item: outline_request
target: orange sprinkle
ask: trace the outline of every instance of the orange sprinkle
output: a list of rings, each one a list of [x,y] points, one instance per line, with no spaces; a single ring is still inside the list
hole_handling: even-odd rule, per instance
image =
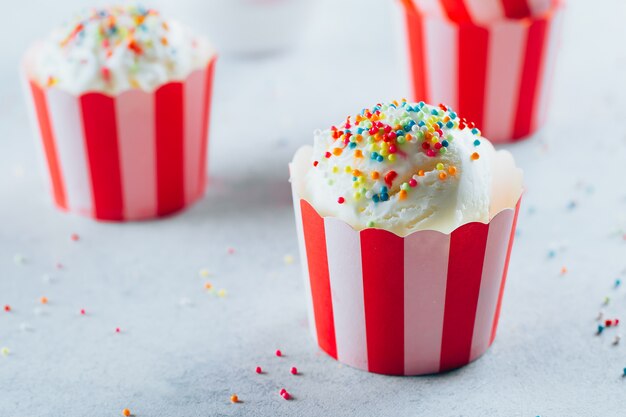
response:
[[[360,171],[356,169],[355,169],[352,171],[352,175],[355,177],[361,176],[362,175],[361,171]]]
[[[168,44],[168,42],[167,38],[163,37],[161,39],[161,44],[165,46],[169,45]]]
[[[375,171],[372,171],[370,175],[370,177],[374,180],[375,180],[379,179],[380,175],[379,172]]]
[[[405,190],[401,190],[398,195],[399,199],[399,200],[403,200],[406,199],[407,193]]]
[[[407,142],[411,140],[412,139],[412,135],[411,134],[407,134],[406,133],[405,138]]]
[[[448,116],[447,116],[443,119],[443,123],[448,123],[446,122],[450,121],[450,117]]]
[[[122,412],[123,416],[127,417],[131,416],[131,413],[129,409],[126,408],[122,410]]]
[[[567,273],[568,271],[566,267],[564,265],[561,269],[561,275],[563,275]]]
[[[476,152],[472,153],[472,154],[470,158],[474,161],[479,159],[480,157],[480,155]]]
[[[432,137],[432,133],[430,131],[426,131],[425,134],[425,138],[426,140],[430,140]]]
[[[425,175],[424,170],[419,170],[417,175],[421,177]]]
[[[440,172],[439,175],[439,179],[441,180],[445,180],[447,178],[447,174],[444,172]]]
[[[362,116],[357,114],[355,120],[357,125],[358,124],[363,120],[363,117]]]
[[[454,176],[456,174],[457,170],[458,169],[454,166],[450,166],[448,169],[449,174]]]
[[[209,290],[213,287],[211,283],[208,282],[204,284],[204,288],[207,290]]]
[[[363,158],[363,156],[362,151],[357,149],[356,151],[355,149],[354,156],[357,158]]]
[[[338,148],[334,148],[332,152],[335,156],[338,156],[342,154],[343,150],[344,149]]]
[[[47,304],[48,302],[48,301],[47,297],[43,296],[45,297],[41,297],[40,301],[42,305],[43,304]]]
[[[239,402],[239,399],[237,395],[236,394],[232,394],[234,395],[231,395],[230,399],[231,403],[235,403]]]
[[[356,142],[361,142],[362,140],[362,135],[358,134],[353,136],[355,137],[354,138]]]

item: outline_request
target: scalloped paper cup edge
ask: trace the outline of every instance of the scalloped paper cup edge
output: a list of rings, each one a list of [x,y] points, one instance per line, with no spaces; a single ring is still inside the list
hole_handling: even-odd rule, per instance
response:
[[[499,212],[487,223],[468,223],[447,234],[430,230],[413,232],[404,238],[385,230],[370,228],[358,231],[335,217],[323,217],[305,200],[300,198],[292,181],[292,191],[311,333],[318,346],[333,358],[350,366],[370,372],[393,375],[419,375],[443,372],[463,366],[483,355],[495,338],[521,198],[517,202],[516,206]]]

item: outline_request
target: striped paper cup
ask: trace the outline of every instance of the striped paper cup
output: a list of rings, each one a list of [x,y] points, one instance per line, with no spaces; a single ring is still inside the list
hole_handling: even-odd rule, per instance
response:
[[[405,237],[383,230],[370,228],[357,232],[347,223],[332,217],[323,217],[305,200],[300,198],[294,188],[294,204],[308,303],[310,327],[314,338],[322,350],[342,363],[370,372],[394,375],[418,375],[442,372],[463,366],[483,355],[495,338],[502,298],[520,202],[515,207],[501,211],[488,223],[468,223],[447,234],[436,231],[417,231]]]
[[[27,93],[47,164],[54,203],[58,208],[100,220],[115,221],[139,220],[163,216],[183,209],[203,196],[206,183],[206,165],[210,103],[215,57],[205,67],[194,71],[185,80],[166,83],[153,92],[132,89],[113,96],[98,92],[87,92],[77,96],[55,87],[43,87],[26,75]]]
[[[558,0],[407,0],[426,13],[440,16],[447,16],[449,19],[458,23],[463,22],[471,22],[486,23],[504,19],[522,19],[543,14],[547,12],[555,3]]]
[[[544,124],[552,75],[559,44],[564,2],[558,0],[546,13],[523,19],[501,19],[482,24],[466,21],[458,23],[452,20],[444,13],[428,13],[409,0],[403,0],[405,13],[411,69],[412,93],[417,101],[445,103],[476,125],[489,140],[496,143],[511,142],[528,137]]]

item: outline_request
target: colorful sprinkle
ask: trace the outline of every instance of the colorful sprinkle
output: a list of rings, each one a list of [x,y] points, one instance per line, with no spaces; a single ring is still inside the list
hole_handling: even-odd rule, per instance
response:
[[[275,354],[277,357],[281,357],[282,355],[282,353],[280,349],[277,349],[275,352]]]
[[[291,367],[290,372],[293,375],[297,375],[298,373],[298,371],[296,367]]]
[[[122,410],[122,415],[126,417],[132,416],[131,415],[131,411],[127,408],[126,408]]]
[[[238,403],[239,401],[238,395],[234,394],[230,396],[230,399],[231,403]]]
[[[255,371],[257,374],[261,374],[263,372],[261,367],[259,366],[258,365],[255,369]]]

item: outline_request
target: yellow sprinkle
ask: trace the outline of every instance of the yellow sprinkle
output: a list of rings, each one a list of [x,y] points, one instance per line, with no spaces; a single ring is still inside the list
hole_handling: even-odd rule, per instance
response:
[[[444,167],[443,163],[439,162],[441,163],[437,163],[436,168],[436,169],[440,171],[444,169]]]
[[[222,298],[226,296],[227,293],[225,289],[220,289],[217,293],[218,296]]]
[[[6,357],[7,356],[8,356],[10,352],[9,348],[5,347],[3,347],[0,351],[1,354]]]
[[[352,168],[350,166],[346,166],[344,169],[344,170],[346,173],[350,173],[352,172]]]
[[[336,173],[335,174],[339,172],[339,170],[338,166],[334,165],[336,166],[333,166],[332,171],[332,173]]]
[[[392,162],[396,160],[396,155],[394,154],[389,154],[387,158],[388,158],[388,160]]]
[[[283,260],[286,265],[290,265],[293,264],[294,260],[294,257],[292,255],[288,254],[283,257]]]
[[[210,273],[208,269],[201,269],[199,272],[200,277],[206,277],[210,276]]]
[[[353,198],[358,201],[359,200],[360,200],[362,196],[360,192],[356,192],[353,194]]]

